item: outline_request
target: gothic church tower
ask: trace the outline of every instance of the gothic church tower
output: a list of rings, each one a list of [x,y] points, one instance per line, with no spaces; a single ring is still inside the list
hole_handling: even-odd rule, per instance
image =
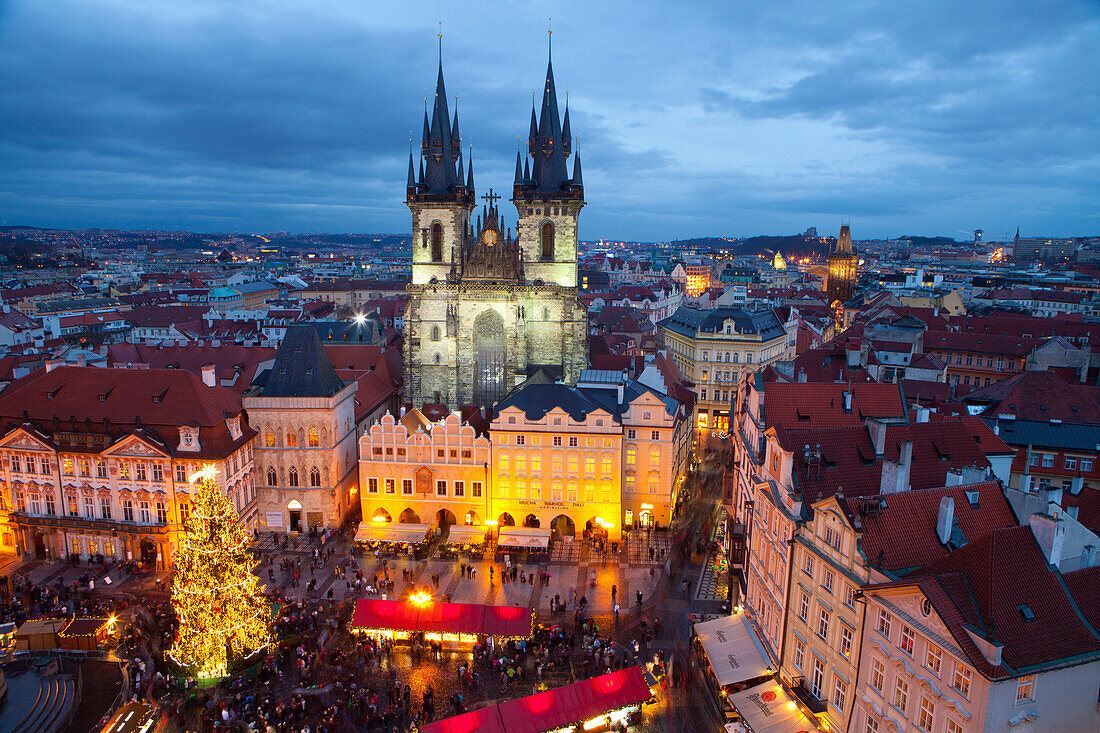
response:
[[[455,409],[464,404],[491,407],[522,380],[539,370],[572,385],[587,365],[587,312],[577,298],[577,218],[584,203],[579,159],[574,160],[572,177],[566,172],[572,146],[568,113],[560,119],[552,69],[548,68],[540,118],[532,111],[530,158],[522,168],[519,153],[512,199],[519,214],[514,238],[500,214],[491,188],[475,227],[470,225],[475,199],[471,159],[465,170],[460,147],[457,114],[451,124],[440,65],[432,119],[425,116],[419,167],[410,155],[406,200],[413,218],[412,273],[406,309],[404,359],[406,401],[418,408],[430,402]]]

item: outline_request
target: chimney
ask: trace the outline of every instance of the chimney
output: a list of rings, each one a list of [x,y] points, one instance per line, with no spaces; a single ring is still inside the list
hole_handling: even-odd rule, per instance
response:
[[[916,414],[916,423],[926,423],[929,421],[930,411],[927,407],[918,407]]]
[[[843,393],[844,411],[846,412],[850,412],[852,408],[852,395],[850,391],[845,390]]]
[[[912,441],[905,440],[901,443],[900,448],[898,477],[897,479],[896,492],[905,491],[909,489],[912,458],[912,451],[913,445]]]
[[[47,373],[51,371],[56,367],[61,366],[65,363],[63,359],[46,359],[45,362],[45,366]]]
[[[1090,568],[1096,564],[1096,546],[1090,544],[1084,546],[1082,549],[1080,569]]]
[[[803,383],[807,382],[807,375],[805,369],[799,369],[797,376],[797,380],[799,383]]]
[[[87,360],[85,354],[82,353],[77,356],[76,366],[83,367],[87,366]]]
[[[993,430],[994,434],[999,436],[1000,429],[999,426],[999,420],[994,422]]]
[[[217,383],[215,371],[215,364],[204,364],[201,368],[202,381],[206,386],[211,387],[217,386]]]
[[[886,437],[886,425],[879,421],[872,419],[866,419],[865,424],[869,432],[876,456],[882,456],[884,452]]]
[[[1043,551],[1048,563],[1057,567],[1061,561],[1063,549],[1065,532],[1065,524],[1063,519],[1047,514],[1034,513],[1029,518],[1029,524],[1038,543]]]
[[[1072,478],[1071,482],[1070,493],[1074,496],[1079,495],[1084,485],[1084,477],[1079,475]],[[1060,500],[1058,503],[1061,504]]]
[[[861,353],[859,347],[853,348],[853,345],[849,344],[845,349],[847,366],[851,368],[856,368],[860,366],[860,359]]]
[[[621,381],[617,387],[617,405],[621,406],[623,404],[624,396],[624,385]]]
[[[1053,503],[1059,506],[1062,504],[1063,492],[1061,486],[1055,486],[1052,484],[1041,492],[1043,500],[1048,503]]]
[[[936,527],[937,535],[942,545],[946,545],[950,538],[952,531],[954,519],[954,499],[950,496],[943,496],[939,504],[939,509]]]

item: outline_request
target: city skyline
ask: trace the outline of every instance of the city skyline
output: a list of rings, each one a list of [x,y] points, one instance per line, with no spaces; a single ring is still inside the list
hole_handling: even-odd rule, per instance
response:
[[[653,241],[700,236],[795,232],[812,225],[827,233],[850,219],[856,239],[915,233],[963,238],[978,226],[993,240],[1020,227],[1023,235],[1086,235],[1097,231],[1100,96],[1083,69],[1095,68],[1100,13],[1091,5],[1069,2],[1057,6],[1014,2],[1013,8],[936,6],[890,11],[885,6],[740,8],[696,5],[670,16],[661,5],[565,6],[553,20],[558,93],[568,97],[591,206],[580,237]],[[278,2],[259,11],[197,2],[186,7],[105,3],[95,7],[12,3],[0,8],[0,101],[8,112],[0,126],[0,219],[11,225],[212,231],[405,232],[408,216],[400,198],[411,133],[418,143],[423,103],[436,77],[438,19],[442,19],[444,72],[473,152],[477,190],[506,190],[512,177],[517,135],[526,136],[531,91],[537,91],[546,67],[544,11],[492,8],[459,16],[442,4],[418,12],[337,4],[316,11]]]

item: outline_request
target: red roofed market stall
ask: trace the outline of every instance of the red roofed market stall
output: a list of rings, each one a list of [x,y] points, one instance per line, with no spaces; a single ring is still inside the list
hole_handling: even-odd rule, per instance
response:
[[[412,633],[423,633],[426,639],[475,643],[479,635],[497,638],[529,638],[532,632],[534,611],[529,607],[491,606],[476,604],[446,603],[430,601],[358,599],[349,629],[354,632],[376,634],[398,639],[408,638]]]
[[[609,722],[613,723],[623,719],[653,696],[639,666],[624,669],[474,711],[428,724],[419,728],[419,733],[467,733],[471,731],[487,731],[491,733],[542,733],[567,729],[573,726],[578,730],[597,730]]]

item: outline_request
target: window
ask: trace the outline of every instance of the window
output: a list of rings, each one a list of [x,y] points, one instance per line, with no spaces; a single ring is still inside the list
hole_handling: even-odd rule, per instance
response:
[[[396,483],[395,479],[391,478],[384,479],[385,494],[392,495],[396,493]]]
[[[402,479],[402,495],[411,495],[413,492],[413,481],[410,479]]]
[[[922,696],[920,707],[918,714],[917,725],[918,729],[931,733],[933,724],[934,710],[934,704],[930,699]]]
[[[12,454],[11,459],[11,470],[14,472],[21,472],[21,456]]]
[[[308,434],[308,443],[309,447],[319,447],[319,431],[314,427],[310,427]]]
[[[149,524],[151,516],[150,513],[150,507],[149,502],[143,501],[139,503],[139,512],[140,522],[143,524]]]
[[[94,501],[92,497],[85,496],[83,501],[84,511],[84,517],[87,519],[95,519]]]
[[[895,682],[893,702],[894,707],[904,713],[907,705],[908,687],[907,682],[899,678]]]
[[[856,599],[856,588],[850,584],[845,583],[845,604],[851,608],[854,608],[854,604]]]
[[[574,436],[570,436],[568,442],[569,447],[578,447],[578,437]]]
[[[1020,704],[1034,701],[1034,695],[1035,675],[1027,675],[1019,678],[1016,696],[1016,703]]]
[[[594,455],[590,454],[585,456],[585,472],[590,475],[595,474],[596,459]]]
[[[525,435],[516,435],[515,442],[516,445],[526,445]]]
[[[814,566],[815,562],[813,556],[807,555],[804,561],[803,570],[807,575],[813,576],[814,570]]]
[[[816,698],[821,699],[822,695],[824,676],[824,668],[822,662],[815,657],[812,666],[811,687],[810,692]]]
[[[939,677],[942,661],[942,650],[938,647],[930,643],[927,650],[925,666]]]
[[[368,480],[368,486],[367,491],[371,494],[378,494],[378,479],[375,477],[369,477]]]
[[[437,496],[447,496],[447,484],[446,480],[437,480]]]
[[[540,256],[542,260],[552,260],[554,257],[554,224],[548,221],[543,223],[540,234],[541,234],[541,252]]]
[[[830,616],[829,612],[822,608],[819,612],[819,616],[817,632],[818,636],[823,639],[827,639],[829,626]]]
[[[288,485],[292,487],[299,487],[299,477],[297,468],[292,466],[288,472]]]
[[[604,475],[609,475],[612,471],[612,459],[610,456],[606,455],[602,457],[601,466],[601,470]]]
[[[168,520],[167,512],[167,508],[164,502],[158,501],[156,505],[157,522],[160,524],[167,524]]]
[[[870,681],[871,687],[881,693],[883,689],[885,674],[885,668],[882,662],[875,658],[872,662],[872,667]]]
[[[38,494],[30,494],[30,501],[31,513],[37,515],[41,514],[41,503],[40,498]]]
[[[147,473],[145,464],[141,463],[137,463],[135,466],[136,479],[140,481],[147,481]]]
[[[1077,457],[1067,456],[1064,459],[1064,465],[1065,469],[1070,470],[1077,470]]]
[[[834,689],[831,703],[837,709],[843,712],[846,697],[847,685],[838,678],[834,680]]]
[[[297,443],[297,436],[292,430],[288,430],[286,434],[286,447],[296,447]]]
[[[660,448],[656,447],[652,447],[650,451],[650,468],[654,468],[658,467],[660,460]]]
[[[132,500],[127,498],[122,500],[123,510],[123,520],[129,522],[133,522],[134,518],[133,505]]]
[[[465,482],[457,479],[454,483],[454,497],[464,497],[464,490]]]
[[[63,475],[72,476],[74,472],[74,466],[72,458],[64,458],[62,461],[62,471]]]
[[[474,497],[482,497],[482,482],[478,481],[475,481],[471,483],[472,495]]]
[[[826,542],[836,550],[840,550],[841,540],[840,532],[829,526],[826,526],[824,530],[824,538]]]
[[[823,586],[828,593],[833,593],[835,584],[835,573],[830,570],[825,570],[823,574]]]
[[[910,655],[913,655],[915,632],[911,627],[904,625],[903,624],[899,646],[903,651]]]
[[[562,469],[562,464],[563,460],[560,455],[556,455],[552,457],[552,469],[554,473],[560,473]]]
[[[633,447],[628,447],[626,453],[626,464],[632,466],[636,464],[636,449]]]
[[[275,443],[275,438],[274,434],[272,430],[269,429],[265,431],[264,438],[264,443],[265,447],[274,447]]]
[[[568,466],[568,470],[570,474],[576,474],[578,470],[579,460],[578,455],[569,455],[567,459]]]
[[[1054,454],[1045,454],[1045,452],[1042,456],[1042,467],[1048,468],[1053,467],[1054,463]]]
[[[502,453],[499,457],[498,462],[498,466],[499,470],[504,471],[509,471],[509,459],[507,453]]]
[[[77,498],[73,495],[67,496],[67,510],[68,516],[73,517],[78,517]]]
[[[954,678],[951,686],[965,697],[968,697],[971,681],[971,671],[967,668],[956,662]]]
[[[891,616],[887,611],[880,610],[878,620],[877,629],[879,633],[888,638],[890,637],[891,629]]]
[[[129,480],[130,478],[130,471],[129,464],[125,462],[119,462],[119,475],[120,479]]]
[[[434,222],[431,228],[431,257],[433,261],[438,262],[443,261],[443,226],[438,222]]]
[[[973,355],[967,353],[966,358],[966,365],[972,365],[973,363]]]
[[[1080,466],[1080,471],[1085,472],[1091,472],[1093,469],[1093,458],[1088,458],[1082,457],[1079,462]]]
[[[541,453],[533,453],[530,460],[531,468],[531,472],[541,472]]]
[[[112,518],[112,511],[111,502],[109,497],[101,497],[100,506],[101,518],[109,520]]]
[[[56,514],[55,503],[54,497],[52,493],[45,494],[45,504],[46,514],[51,516]]]
[[[636,430],[634,429],[628,429],[627,432],[627,438],[631,440],[637,439],[636,438]]]
[[[163,474],[163,469],[162,465],[158,463],[154,463],[152,466],[153,481],[158,482],[163,482],[164,479]]]
[[[1038,466],[1040,462],[1041,458],[1041,454],[1037,453],[1032,453],[1029,460],[1029,465],[1034,466]]]
[[[801,640],[796,637],[794,642],[793,663],[796,669],[801,671],[804,660],[805,644]]]
[[[946,727],[946,733],[963,733],[964,730],[961,724],[953,720],[948,719]]]
[[[562,445],[562,436],[553,436],[552,441],[552,445],[558,447]]]
[[[840,646],[840,652],[844,657],[849,659],[851,658],[852,644],[852,630],[845,626],[842,626]]]
[[[553,483],[551,489],[552,497],[552,501],[558,502],[562,502],[562,485],[559,483]]]
[[[879,733],[880,729],[878,720],[872,717],[868,716],[866,723],[865,733]]]
[[[661,439],[661,435],[659,430],[652,430],[651,433],[651,440],[655,441],[659,441]]]
[[[798,617],[805,622],[807,619],[810,601],[809,596],[806,592],[802,591],[800,598]]]

